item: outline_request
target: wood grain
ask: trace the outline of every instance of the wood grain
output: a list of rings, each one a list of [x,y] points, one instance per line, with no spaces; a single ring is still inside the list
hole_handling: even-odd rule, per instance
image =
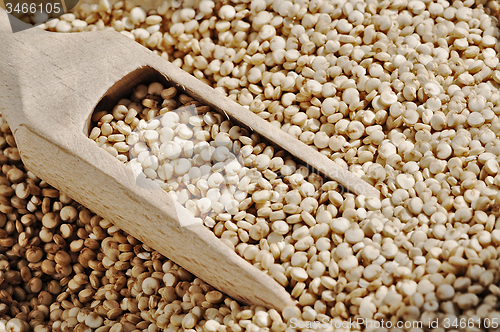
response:
[[[272,142],[358,194],[379,195],[377,190],[352,174],[339,168],[335,163],[257,116],[147,49],[116,32],[99,32],[72,34],[57,34],[31,29],[11,34],[5,11],[0,10],[0,110],[7,120],[15,136],[23,161],[29,169],[55,187],[67,193],[76,200],[117,225],[215,287],[236,299],[246,303],[258,304],[279,309],[295,303],[287,291],[270,277],[238,256],[215,237],[213,233],[200,224],[183,227],[191,216],[176,211],[184,211],[165,191],[140,188],[136,185],[131,170],[100,148],[87,137],[91,115],[98,104],[112,103],[124,90],[156,75],[184,90],[202,103],[207,104],[245,124]]]

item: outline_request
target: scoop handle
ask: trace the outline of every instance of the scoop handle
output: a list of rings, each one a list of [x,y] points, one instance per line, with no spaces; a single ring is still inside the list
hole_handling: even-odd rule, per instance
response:
[[[54,75],[52,69],[65,68],[64,72],[58,73],[69,87],[75,87],[75,91],[63,90],[53,90],[47,84],[43,90],[38,89],[51,104],[47,109],[47,117],[53,122],[59,119],[61,110],[68,107],[60,100],[71,101],[73,110],[77,110],[81,117],[74,124],[88,126],[90,114],[86,111],[95,108],[96,100],[87,96],[103,96],[113,84],[132,71],[145,66],[150,66],[163,74],[169,80],[174,82],[185,89],[187,93],[217,110],[250,127],[250,128],[331,179],[338,182],[355,194],[381,198],[380,192],[370,184],[344,169],[324,155],[284,132],[276,129],[272,124],[249,111],[242,106],[209,88],[205,84],[159,57],[153,55],[150,51],[115,32],[104,32],[71,34],[51,33],[37,29],[30,29],[16,34],[23,38],[17,41],[25,45],[31,45],[37,50],[40,57],[45,56],[39,63],[44,63],[44,67],[32,66],[32,70],[37,73],[42,82]],[[69,95],[54,95],[54,91],[69,91]],[[28,121],[28,115],[23,113],[24,121]],[[11,121],[14,128],[18,121]],[[31,83],[31,79],[22,84]],[[103,41],[99,46],[96,41]],[[82,50],[82,44],[87,46]],[[100,59],[94,62],[90,59]],[[131,54],[138,54],[132,58]],[[27,65],[26,60],[23,65]]]

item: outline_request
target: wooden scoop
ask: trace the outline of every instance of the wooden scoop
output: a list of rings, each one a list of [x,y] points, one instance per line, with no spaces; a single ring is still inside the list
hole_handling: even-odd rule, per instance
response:
[[[12,34],[6,11],[0,10],[0,110],[8,122],[15,138],[24,164],[35,174],[53,186],[68,194],[77,201],[163,254],[208,283],[237,300],[245,303],[262,305],[280,310],[296,303],[285,289],[270,277],[247,262],[226,246],[201,223],[194,223],[193,217],[165,191],[141,188],[136,184],[131,170],[88,138],[90,119],[97,105],[110,108],[133,87],[144,82],[158,81],[178,87],[197,100],[244,123],[263,136],[359,194],[380,196],[378,191],[350,173],[336,168],[332,161],[275,127],[140,45],[117,32],[100,32],[65,34],[46,32],[35,28]]]

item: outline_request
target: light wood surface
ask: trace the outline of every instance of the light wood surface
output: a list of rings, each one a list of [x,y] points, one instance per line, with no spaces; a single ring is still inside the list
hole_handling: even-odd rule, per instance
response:
[[[280,309],[295,302],[286,290],[270,277],[238,256],[215,237],[213,233],[200,223],[192,223],[192,216],[164,191],[140,188],[135,183],[132,171],[87,138],[91,116],[96,106],[112,105],[126,90],[146,80],[159,79],[184,89],[186,93],[245,124],[271,141],[357,193],[380,195],[377,190],[348,172],[340,171],[332,161],[288,135],[274,128],[270,124],[145,48],[116,32],[100,32],[69,34],[48,33],[35,28],[12,34],[5,11],[0,9],[0,110],[12,129],[23,161],[29,169],[55,187],[68,194],[76,200],[174,261],[205,281],[239,301]]]

